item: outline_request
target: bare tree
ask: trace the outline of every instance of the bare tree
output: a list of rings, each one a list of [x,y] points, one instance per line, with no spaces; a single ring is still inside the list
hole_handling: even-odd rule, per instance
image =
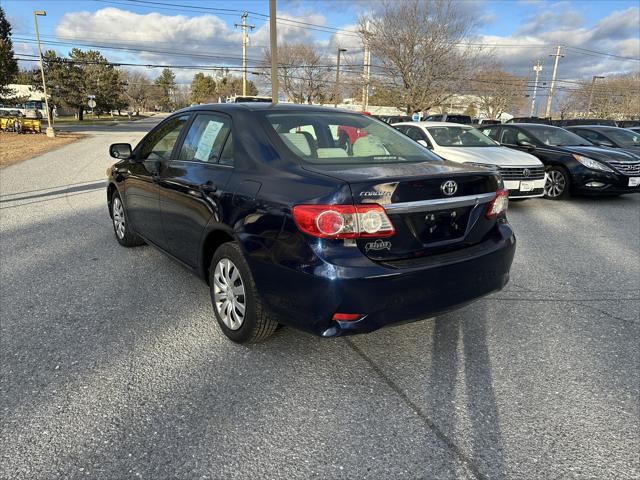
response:
[[[125,96],[129,103],[129,106],[136,112],[147,110],[151,105],[151,101],[153,97],[153,91],[157,88],[149,78],[145,74],[140,72],[122,69],[120,71],[120,75],[125,85]]]
[[[332,68],[327,65],[328,60],[313,46],[308,44],[298,43],[294,44],[285,44],[278,46],[278,72],[279,84],[288,99],[297,103],[325,103],[331,90],[330,77]],[[270,83],[270,71],[267,67],[270,63],[270,51],[266,49],[264,60],[264,75]]]
[[[568,91],[559,105],[560,113],[564,116],[621,119],[631,119],[640,117],[640,72],[630,72],[623,74],[615,75],[599,80],[594,84],[587,80],[577,85],[565,87]]]
[[[479,100],[478,105],[483,112],[490,118],[497,118],[503,113],[507,112],[516,113],[525,106],[527,86],[526,79],[508,73],[502,70],[498,67],[494,67],[482,69],[473,79],[470,79],[470,85],[473,92],[475,92]]]
[[[376,70],[384,77],[387,88],[392,92],[396,107],[406,109],[408,113],[421,110],[426,111],[432,106],[444,104],[455,92],[459,81],[468,76],[478,63],[480,50],[466,43],[476,24],[471,12],[462,3],[451,0],[407,0],[399,1],[385,0],[371,18],[360,20],[363,42],[368,42],[373,57],[378,64]]]

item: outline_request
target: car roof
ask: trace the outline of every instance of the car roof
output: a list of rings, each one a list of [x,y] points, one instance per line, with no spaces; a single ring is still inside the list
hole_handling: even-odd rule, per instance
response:
[[[235,102],[233,103],[218,103],[204,104],[192,106],[179,110],[180,114],[191,111],[199,111],[206,110],[227,112],[242,111],[298,111],[338,113],[363,114],[360,112],[316,105],[309,105],[289,103],[282,103],[274,104],[266,102]]]
[[[504,127],[517,127],[533,129],[548,128],[556,128],[563,129],[565,128],[553,125],[534,123],[510,123],[502,125]],[[501,125],[488,125],[487,128],[492,127],[498,127]]]
[[[567,126],[566,128],[570,130],[577,129],[588,129],[601,130],[605,131],[626,130],[625,128],[617,127],[609,125],[599,125],[596,124],[592,125],[579,125]]]
[[[395,123],[392,125],[418,125],[424,127],[454,127],[476,128],[472,126],[474,125],[460,124],[451,122],[429,121],[422,121],[418,122],[412,121],[402,122]]]

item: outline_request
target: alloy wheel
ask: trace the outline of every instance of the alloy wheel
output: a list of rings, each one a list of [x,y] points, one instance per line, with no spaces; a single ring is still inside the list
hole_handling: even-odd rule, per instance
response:
[[[124,239],[125,233],[125,221],[124,210],[121,201],[117,196],[113,200],[113,205],[112,210],[114,227],[117,235],[120,240]]]
[[[566,179],[562,172],[555,170],[551,170],[547,172],[545,185],[544,189],[547,197],[554,198],[560,197],[564,192],[566,188]]]
[[[235,264],[228,258],[221,258],[216,265],[213,278],[214,286],[213,290],[215,307],[218,314],[225,326],[232,330],[238,330],[242,325],[245,319],[246,303],[245,288],[239,271]]]

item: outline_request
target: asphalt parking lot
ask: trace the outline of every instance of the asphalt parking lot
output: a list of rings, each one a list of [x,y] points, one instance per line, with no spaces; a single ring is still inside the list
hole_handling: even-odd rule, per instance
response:
[[[104,174],[111,162],[106,147],[115,141],[134,142],[158,120],[150,119],[119,126],[89,128],[92,137],[0,171],[0,228],[1,276],[0,479],[100,478],[201,479],[450,479],[530,479],[534,478],[631,479],[640,476],[640,325],[640,196],[550,202],[538,199],[511,203],[509,215],[519,241],[509,286],[503,291],[446,316],[348,338],[321,339],[283,327],[267,342],[249,347],[229,343],[214,323],[206,284],[150,247],[124,249],[116,242],[105,205]]]

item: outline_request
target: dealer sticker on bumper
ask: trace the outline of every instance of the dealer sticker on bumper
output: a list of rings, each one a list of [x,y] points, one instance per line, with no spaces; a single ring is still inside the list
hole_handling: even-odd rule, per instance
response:
[[[629,180],[628,186],[631,187],[633,187],[640,186],[640,177],[630,177]]]
[[[534,182],[527,182],[524,181],[520,182],[520,191],[526,192],[530,191],[534,189]]]

